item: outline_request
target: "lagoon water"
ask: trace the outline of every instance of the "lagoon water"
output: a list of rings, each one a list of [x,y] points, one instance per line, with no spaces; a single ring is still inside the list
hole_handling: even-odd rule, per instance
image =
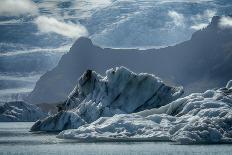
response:
[[[111,142],[103,143],[79,143],[75,141],[69,140],[65,140],[57,139],[55,134],[45,134],[43,133],[37,134],[29,132],[29,130],[33,123],[23,123],[0,123],[0,155],[64,155],[232,155],[232,145],[177,145],[173,143],[169,142],[127,142],[115,143]]]

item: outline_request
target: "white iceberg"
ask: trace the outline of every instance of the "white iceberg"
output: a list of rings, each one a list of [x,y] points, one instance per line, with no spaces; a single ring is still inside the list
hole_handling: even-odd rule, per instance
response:
[[[36,105],[28,104],[22,101],[11,101],[13,102],[2,103],[4,104],[0,105],[0,122],[32,122],[37,121],[37,120],[45,117],[49,115],[45,113],[38,107]]]
[[[87,70],[79,80],[77,86],[69,96],[66,102],[59,106],[60,112],[54,116],[49,117],[45,119],[39,121],[35,123],[31,129],[33,131],[60,131],[65,129],[76,128],[82,125],[86,124],[91,123],[101,117],[110,117],[116,114],[125,114],[132,113],[140,111],[147,109],[157,108],[167,104],[175,100],[180,97],[183,93],[183,87],[172,87],[165,84],[162,80],[155,76],[150,74],[142,73],[138,74],[134,73],[123,67],[120,67],[115,69],[111,69],[106,72],[106,76],[104,77],[91,70]]]
[[[231,81],[227,83],[227,87],[216,90],[209,90],[203,93],[196,93],[176,100],[169,104],[162,107],[131,114],[122,114],[111,117],[102,117],[90,124],[85,124],[77,129],[73,129],[62,131],[58,136],[58,138],[62,138],[75,139],[79,141],[152,141],[174,141],[183,144],[216,143],[232,143],[232,94]]]

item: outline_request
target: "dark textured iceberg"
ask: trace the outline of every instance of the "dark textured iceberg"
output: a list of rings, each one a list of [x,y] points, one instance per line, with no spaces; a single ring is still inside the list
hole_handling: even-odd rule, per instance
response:
[[[175,100],[180,97],[183,93],[183,87],[174,87],[166,85],[161,79],[151,74],[142,73],[138,74],[134,73],[123,67],[120,67],[115,69],[111,69],[106,72],[106,76],[102,76],[91,70],[87,70],[81,77],[78,82],[78,84],[69,96],[66,102],[60,105],[59,104],[59,108],[60,112],[54,116],[52,116],[42,120],[36,122],[31,129],[32,131],[36,131],[40,130],[45,131],[59,131],[71,128],[76,128],[84,124],[90,123],[96,120],[101,117],[110,117],[116,114],[126,114],[141,111],[147,109],[157,108],[167,104]]]

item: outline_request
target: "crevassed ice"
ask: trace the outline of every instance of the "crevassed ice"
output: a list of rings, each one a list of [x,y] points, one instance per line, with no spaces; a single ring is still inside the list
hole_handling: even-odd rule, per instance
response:
[[[165,105],[178,98],[183,94],[183,87],[174,87],[166,85],[161,79],[150,74],[143,73],[137,74],[123,67],[118,67],[115,69],[111,69],[106,72],[106,76],[104,77],[91,70],[87,70],[80,78],[77,85],[68,97],[66,102],[58,106],[62,111],[55,115],[42,120],[36,122],[31,129],[33,131],[60,131],[65,129],[76,128],[82,125],[86,124],[91,123],[101,117],[110,117],[116,114],[125,114],[132,113],[140,111],[147,109],[157,108],[161,106]]]
[[[152,141],[163,140],[174,141],[183,144],[216,143],[232,143],[232,95],[231,80],[225,88],[221,88],[217,90],[209,90],[203,93],[195,93],[183,98],[180,98],[167,105],[149,110],[145,110],[141,112],[130,114],[122,114],[111,117],[102,117],[90,124],[83,125],[77,129],[65,130],[58,135],[59,138],[67,138],[76,139],[80,141],[145,141]]]

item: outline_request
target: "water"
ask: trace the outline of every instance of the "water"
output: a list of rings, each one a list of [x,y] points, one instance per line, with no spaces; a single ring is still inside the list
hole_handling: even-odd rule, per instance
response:
[[[231,145],[176,145],[172,143],[166,142],[136,142],[108,143],[80,143],[70,140],[65,140],[57,139],[55,134],[40,134],[30,133],[29,129],[33,123],[0,123],[0,155],[58,155],[232,155],[232,149]]]

